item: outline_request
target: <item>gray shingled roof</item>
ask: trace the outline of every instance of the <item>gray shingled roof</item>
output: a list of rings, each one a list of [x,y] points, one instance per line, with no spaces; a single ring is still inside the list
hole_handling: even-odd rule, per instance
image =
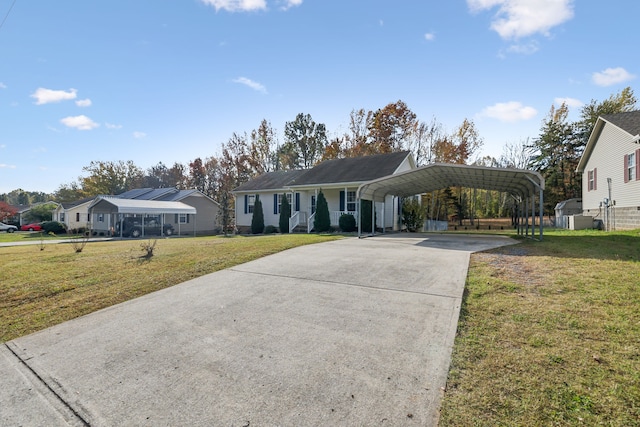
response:
[[[394,173],[410,153],[409,151],[359,157],[329,160],[323,162],[307,170],[277,171],[263,174],[236,188],[234,192],[280,189],[291,186],[300,186],[343,183],[364,182],[383,177]]]
[[[633,136],[640,134],[640,110],[635,111],[614,114],[604,115],[603,114],[602,118],[627,132]]]
[[[281,189],[287,186],[298,177],[307,172],[307,170],[291,170],[289,171],[276,171],[263,174],[241,185],[232,191],[234,192],[266,190],[277,189]]]
[[[393,153],[373,155],[369,156],[328,160],[321,163],[309,170],[303,175],[290,184],[293,186],[341,183],[364,182],[379,178],[393,174],[409,154],[409,151],[402,151]]]

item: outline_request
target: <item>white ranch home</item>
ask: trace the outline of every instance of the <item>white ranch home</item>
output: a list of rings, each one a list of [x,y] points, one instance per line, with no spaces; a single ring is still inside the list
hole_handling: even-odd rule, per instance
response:
[[[584,216],[592,217],[596,221],[601,221],[606,230],[640,229],[640,110],[602,116],[598,118],[576,171],[582,174],[582,207]]]
[[[251,224],[256,196],[259,196],[263,209],[265,226],[271,225],[278,227],[282,198],[286,196],[290,203],[292,214],[292,227],[311,232],[318,194],[321,190],[328,204],[332,226],[338,226],[340,215],[351,214],[358,220],[358,209],[356,193],[359,186],[368,181],[410,170],[415,169],[415,162],[410,151],[392,153],[352,158],[328,160],[306,170],[275,171],[261,175],[234,189],[236,226],[239,232],[249,232]],[[387,196],[384,203],[375,203],[377,227],[396,230],[400,228],[399,199],[393,196]]]

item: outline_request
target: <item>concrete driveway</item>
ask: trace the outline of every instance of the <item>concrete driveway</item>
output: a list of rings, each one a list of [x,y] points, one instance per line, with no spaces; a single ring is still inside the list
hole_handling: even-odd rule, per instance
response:
[[[0,345],[0,425],[183,426],[314,426],[435,425],[448,370],[470,253],[516,242],[504,237],[421,234],[392,234],[363,239],[352,238],[296,248],[187,282]]]

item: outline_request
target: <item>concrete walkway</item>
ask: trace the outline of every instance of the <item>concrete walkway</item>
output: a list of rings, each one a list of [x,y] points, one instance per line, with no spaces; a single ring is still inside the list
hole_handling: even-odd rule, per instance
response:
[[[0,345],[0,425],[183,426],[431,426],[437,424],[438,411],[447,375],[470,253],[516,242],[505,237],[416,234],[395,234],[363,239],[353,238],[296,248],[187,282]]]

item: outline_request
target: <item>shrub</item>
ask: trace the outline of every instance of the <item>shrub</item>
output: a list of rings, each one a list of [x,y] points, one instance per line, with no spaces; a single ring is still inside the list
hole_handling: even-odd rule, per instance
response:
[[[320,189],[317,200],[316,207],[316,211],[314,221],[314,228],[317,233],[325,232],[329,231],[331,226],[328,205],[323,193]]]
[[[372,216],[371,212],[372,208],[372,201],[366,200],[361,199],[361,214],[360,212],[361,220],[361,232],[372,232]],[[373,221],[375,221],[376,217],[374,211],[374,216]]]
[[[291,215],[291,207],[285,194],[283,194],[282,200],[280,208],[279,227],[282,233],[289,233],[289,219]]]
[[[259,195],[256,195],[255,200],[252,218],[251,226],[251,230],[252,234],[258,234],[263,233],[265,227],[264,222],[264,216],[262,206],[262,204],[260,200]]]
[[[355,217],[351,214],[344,214],[340,216],[339,221],[339,227],[341,231],[346,232],[352,232],[356,230],[357,229]]]
[[[264,230],[264,234],[271,234],[278,233],[278,228],[272,225],[267,225]]]
[[[424,222],[425,214],[424,210],[420,203],[415,198],[410,198],[404,200],[402,204],[402,222],[406,227],[409,232],[414,232],[422,228]]]
[[[47,221],[42,223],[42,228],[44,232],[49,233],[53,233],[58,234],[65,233],[66,231],[64,224],[61,223],[56,221]]]

